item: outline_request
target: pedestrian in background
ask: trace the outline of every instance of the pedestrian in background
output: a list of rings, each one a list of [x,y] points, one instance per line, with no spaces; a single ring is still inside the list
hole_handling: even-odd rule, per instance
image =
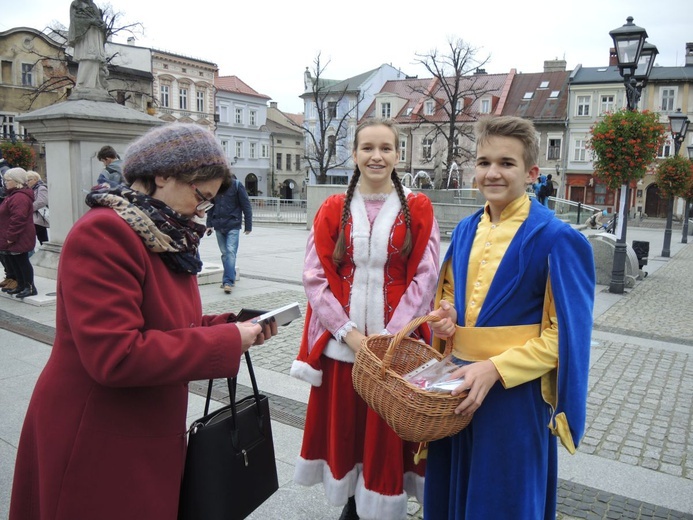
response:
[[[34,171],[27,171],[27,179],[28,186],[34,191],[33,214],[33,220],[37,239],[41,245],[48,240],[48,229],[50,226],[48,212],[48,189],[38,173]]]
[[[223,269],[223,275],[221,287],[227,294],[231,293],[236,281],[236,260],[239,243],[240,230],[243,225],[245,236],[252,232],[252,207],[246,191],[242,183],[233,176],[229,189],[214,198],[214,204],[207,213],[207,236],[211,235],[212,231],[215,231],[218,244],[221,254]]]
[[[469,520],[510,519],[556,520],[558,457],[556,435],[572,454],[584,433],[595,278],[593,252],[587,239],[526,194],[525,187],[538,176],[538,135],[531,121],[516,117],[487,117],[476,124],[476,181],[487,202],[483,209],[462,220],[455,229],[442,267],[434,314],[442,319],[431,326],[437,338],[454,338],[453,357],[460,366],[449,378],[463,377],[465,382],[452,392],[453,397],[468,389],[470,394],[460,401],[455,413],[474,414],[471,423],[458,434],[428,444],[424,517],[428,519]]]
[[[291,375],[312,383],[301,452],[295,468],[294,482],[308,486],[322,483],[329,504],[345,505],[340,520],[364,519],[401,520],[406,518],[408,494],[422,501],[425,463],[415,458],[419,445],[401,440],[377,413],[370,409],[355,391],[352,382],[352,369],[356,353],[366,335],[396,333],[412,320],[430,312],[437,278],[439,253],[439,232],[430,200],[423,194],[415,194],[403,187],[395,169],[399,159],[399,133],[393,121],[373,119],[359,125],[354,137],[353,158],[356,167],[346,193],[329,197],[321,206],[314,220],[307,244],[303,280],[308,302],[304,331],[299,354],[292,366]],[[430,328],[425,324],[414,332],[414,337],[430,340]]]
[[[97,159],[104,164],[104,170],[98,175],[97,184],[107,183],[111,185],[121,184],[125,182],[123,175],[122,165],[122,161],[116,151],[112,146],[106,145],[101,148],[97,154]]]
[[[4,259],[8,266],[8,272],[14,276],[17,283],[15,289],[9,289],[8,285],[3,286],[3,291],[20,299],[29,296],[33,296],[38,293],[34,285],[34,274],[33,267],[29,259],[29,253],[34,250],[36,239],[36,233],[32,217],[34,196],[33,190],[27,184],[27,172],[22,168],[11,168],[5,172],[4,178],[6,190],[6,196],[0,205],[0,253],[4,255]]]
[[[186,447],[188,381],[236,376],[243,352],[276,333],[276,324],[264,327],[249,322],[235,323],[235,314],[203,316],[197,277],[202,267],[196,251],[206,228],[193,220],[202,216],[217,192],[228,188],[230,176],[225,155],[210,131],[196,124],[174,123],[152,129],[129,146],[123,168],[131,187],[120,185],[112,187],[98,186],[86,196],[86,204],[92,208],[76,222],[64,241],[58,270],[55,341],[49,359],[36,384],[19,441],[9,520],[95,519],[104,520],[142,519],[176,520]]]

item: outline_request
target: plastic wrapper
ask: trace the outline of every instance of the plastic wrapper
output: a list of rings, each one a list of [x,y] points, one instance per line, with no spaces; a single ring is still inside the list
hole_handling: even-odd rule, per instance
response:
[[[429,391],[445,393],[449,393],[454,389],[464,382],[464,378],[457,378],[451,379],[451,374],[457,369],[461,367],[453,361],[452,354],[439,361],[434,359],[429,361],[412,371],[402,376],[407,382],[422,389]]]

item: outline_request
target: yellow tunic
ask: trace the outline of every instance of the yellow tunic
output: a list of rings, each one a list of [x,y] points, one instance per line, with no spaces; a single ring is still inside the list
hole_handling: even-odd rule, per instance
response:
[[[500,222],[492,223],[487,208],[479,222],[470,256],[466,286],[466,308],[464,319],[464,327],[474,327],[494,276],[509,245],[521,225],[529,215],[530,201],[527,195],[523,195],[508,205],[501,214]],[[550,286],[547,292],[548,302],[543,319],[545,326],[538,337],[534,337],[494,355],[487,356],[494,364],[500,375],[502,384],[507,389],[535,379],[544,375],[556,368],[558,360],[558,329],[556,313]],[[451,261],[445,264],[442,298],[454,305],[454,280]]]

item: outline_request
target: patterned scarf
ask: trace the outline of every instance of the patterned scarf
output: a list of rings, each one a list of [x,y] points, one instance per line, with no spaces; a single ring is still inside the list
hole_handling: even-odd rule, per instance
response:
[[[104,206],[112,208],[139,236],[147,247],[154,253],[158,253],[167,267],[177,273],[198,274],[203,266],[198,254],[199,242],[205,231],[205,226],[198,224],[173,210],[161,201],[138,191],[120,185],[113,187],[96,186],[86,197],[86,204],[90,207]]]

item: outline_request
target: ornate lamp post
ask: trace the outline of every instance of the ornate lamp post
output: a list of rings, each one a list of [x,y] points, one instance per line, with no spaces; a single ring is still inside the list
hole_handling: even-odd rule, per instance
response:
[[[678,156],[680,148],[685,138],[688,128],[690,122],[686,114],[682,114],[680,107],[675,113],[669,115],[670,125],[670,130],[674,144],[674,157]],[[673,195],[669,197],[668,204],[666,227],[665,231],[663,248],[661,257],[670,257],[670,249],[672,228],[674,197]],[[687,217],[684,220],[684,227],[687,223]]]
[[[626,91],[627,108],[632,111],[636,110],[642,92],[654,64],[654,58],[658,52],[656,46],[646,43],[647,34],[646,30],[633,24],[633,16],[628,16],[626,24],[609,32],[613,40],[617,55],[619,72],[622,77]],[[621,188],[622,197],[621,212],[621,229],[615,247],[612,274],[609,290],[612,293],[623,294],[625,285],[625,265],[627,253],[626,242],[627,218],[630,200],[630,190],[629,183],[624,183]]]

